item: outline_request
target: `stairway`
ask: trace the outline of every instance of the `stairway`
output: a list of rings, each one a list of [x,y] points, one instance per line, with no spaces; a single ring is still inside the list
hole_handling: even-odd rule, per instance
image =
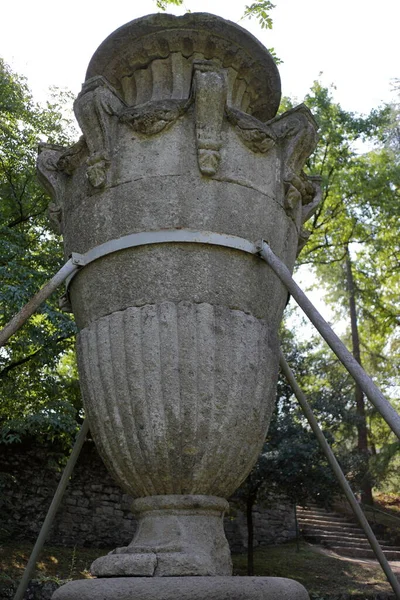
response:
[[[297,511],[299,527],[304,539],[312,543],[324,546],[340,555],[356,558],[376,558],[363,531],[356,523],[345,516],[337,513],[329,512],[324,509],[314,506],[305,507],[297,507]],[[393,546],[382,540],[378,539],[382,549],[387,559],[393,561],[400,561],[400,547]]]

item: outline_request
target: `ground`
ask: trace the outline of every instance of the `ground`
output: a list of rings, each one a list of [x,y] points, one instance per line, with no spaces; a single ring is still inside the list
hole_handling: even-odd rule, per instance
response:
[[[255,553],[255,575],[290,577],[302,583],[314,597],[319,599],[336,597],[342,593],[355,598],[372,598],[376,593],[390,592],[391,589],[377,562],[372,560],[352,560],[303,542],[298,553],[294,543],[257,549]],[[96,558],[107,553],[110,549],[101,549],[46,547],[42,553],[34,577],[43,581],[50,579],[60,581],[88,577],[90,564]],[[24,543],[6,544],[0,545],[0,596],[2,587],[20,578],[32,548],[32,544]],[[234,571],[236,575],[246,575],[246,555],[235,555],[233,559],[234,563]],[[400,578],[400,563],[392,563],[392,567]]]

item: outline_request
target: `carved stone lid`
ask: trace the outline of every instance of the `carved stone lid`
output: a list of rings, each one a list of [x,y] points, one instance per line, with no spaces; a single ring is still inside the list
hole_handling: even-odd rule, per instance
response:
[[[189,97],[190,93],[194,61],[211,61],[227,72],[228,88],[228,104],[265,122],[274,117],[279,105],[281,94],[280,76],[272,57],[265,47],[250,33],[234,23],[207,13],[190,13],[180,17],[167,14],[153,14],[129,22],[112,33],[98,48],[91,59],[86,76],[86,80],[99,75],[104,76],[115,88],[129,106],[165,99],[184,99]]]

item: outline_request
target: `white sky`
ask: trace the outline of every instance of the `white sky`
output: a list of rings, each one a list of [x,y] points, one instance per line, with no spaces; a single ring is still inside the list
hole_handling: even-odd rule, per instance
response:
[[[302,0],[275,0],[276,8],[271,12],[275,28],[271,31],[262,31],[256,23],[248,20],[241,22],[268,47],[274,47],[278,55],[285,62],[280,67],[283,93],[301,99],[322,71],[324,84],[334,83],[337,87],[335,98],[345,109],[360,112],[367,112],[385,100],[390,100],[391,79],[400,77],[400,53],[399,46],[400,4],[399,0]],[[114,0],[107,2],[88,0],[70,0],[61,3],[54,0],[3,0],[0,15],[0,55],[17,71],[27,76],[36,98],[45,99],[50,85],[69,88],[77,94],[84,79],[86,68],[92,55],[100,43],[116,28],[133,19],[156,11],[155,0]],[[253,0],[186,0],[186,7],[192,11],[212,12],[238,23],[246,4]],[[171,8],[170,12],[181,14],[184,10]]]
[[[273,0],[277,6],[271,13],[274,23],[274,30],[261,30],[255,21],[240,21],[241,25],[248,29],[268,47],[274,47],[277,54],[285,62],[280,67],[283,94],[302,99],[322,71],[321,81],[326,85],[335,84],[334,98],[347,110],[364,113],[392,98],[391,81],[400,77],[399,29],[400,25],[400,0],[329,0]],[[69,0],[63,3],[52,0],[18,0],[2,1],[0,27],[0,56],[16,71],[26,76],[36,98],[41,101],[47,99],[49,86],[65,87],[77,94],[84,79],[87,66],[94,51],[112,31],[131,20],[156,11],[155,0],[114,0],[107,2],[88,0]],[[240,20],[246,3],[250,4],[253,0],[186,0],[186,8],[194,12],[211,12],[236,22]],[[310,296],[327,319],[332,316],[323,303],[321,293],[317,291]],[[185,10],[171,7],[168,11],[181,15]]]

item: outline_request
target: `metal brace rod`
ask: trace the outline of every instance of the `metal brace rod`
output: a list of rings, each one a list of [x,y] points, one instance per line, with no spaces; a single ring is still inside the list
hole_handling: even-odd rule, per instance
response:
[[[185,229],[181,229],[166,229],[140,232],[134,233],[118,238],[110,240],[92,248],[84,254],[72,253],[72,258],[78,264],[83,267],[98,259],[122,250],[148,245],[171,243],[192,243],[219,246],[238,250],[255,255],[257,255],[257,245],[244,238],[228,234],[223,234],[209,231]],[[75,273],[67,277],[67,289],[74,275]]]
[[[11,320],[0,332],[0,347],[4,345],[13,334],[16,333],[29,318],[38,308],[59,286],[69,276],[79,269],[79,265],[75,263],[73,259],[69,259],[47,284],[44,285],[31,299]]]
[[[80,453],[87,434],[89,429],[87,417],[83,423],[79,432],[65,468],[48,511],[42,526],[38,537],[14,597],[14,600],[22,600],[29,583],[33,571],[54,520],[75,465]]]
[[[285,264],[274,254],[269,246],[265,241],[261,241],[259,245],[259,254],[274,271],[310,320],[351,375],[358,384],[389,426],[400,440],[400,416],[376,386],[329,325],[323,318],[294,280]]]
[[[384,572],[398,600],[400,600],[400,584],[393,572],[377,540],[344,475],[322,431],[319,426],[311,408],[306,399],[281,351],[280,352],[280,366],[283,373],[291,387],[329,463],[350,505],[370,544],[372,549]]]

